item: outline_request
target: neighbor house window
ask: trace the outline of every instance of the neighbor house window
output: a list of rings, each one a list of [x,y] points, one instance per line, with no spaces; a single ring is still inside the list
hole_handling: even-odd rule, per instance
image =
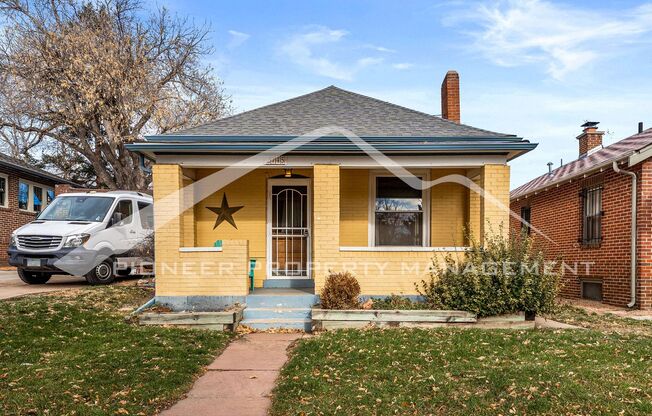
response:
[[[602,208],[602,184],[598,185],[593,185],[585,187],[580,194],[581,198],[582,216],[582,226],[581,243],[585,245],[598,245],[601,241],[601,226],[603,213]]]
[[[7,207],[8,205],[8,177],[4,175],[0,175],[0,207]]]
[[[29,205],[29,184],[26,183],[21,181],[20,183],[19,181],[18,200],[18,204],[20,209],[27,210]]]
[[[41,212],[43,205],[43,188],[34,185],[33,190],[33,210],[37,212]]]
[[[531,220],[531,207],[529,206],[525,206],[521,207],[521,231],[526,234],[530,236],[531,228],[530,224]]]
[[[424,242],[424,210],[422,190],[412,188],[399,177],[375,177],[374,226],[374,242],[376,246],[422,246]]]
[[[43,185],[23,180],[19,180],[18,197],[18,205],[20,209],[35,212],[41,212],[54,198],[54,189],[48,187]]]

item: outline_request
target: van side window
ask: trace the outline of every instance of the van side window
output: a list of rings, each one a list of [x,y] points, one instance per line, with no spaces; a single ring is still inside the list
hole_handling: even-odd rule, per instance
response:
[[[153,210],[151,204],[143,202],[138,202],[137,204],[138,208],[138,212],[140,217],[141,225],[143,229],[154,229],[154,221]]]
[[[113,213],[122,213],[122,225],[130,224],[132,221],[133,205],[131,200],[120,200]]]

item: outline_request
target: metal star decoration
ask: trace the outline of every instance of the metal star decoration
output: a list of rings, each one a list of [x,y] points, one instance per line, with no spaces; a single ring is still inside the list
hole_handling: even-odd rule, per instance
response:
[[[206,207],[218,215],[213,229],[217,228],[222,222],[226,221],[230,224],[237,229],[236,223],[233,218],[233,214],[243,208],[245,206],[229,207],[226,195],[225,193],[223,196],[222,202],[220,207]]]

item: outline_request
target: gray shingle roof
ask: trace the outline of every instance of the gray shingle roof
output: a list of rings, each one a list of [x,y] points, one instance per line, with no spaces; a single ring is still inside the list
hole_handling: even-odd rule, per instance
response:
[[[71,181],[62,178],[56,175],[39,168],[30,165],[20,160],[1,153],[0,154],[0,165],[6,166],[20,170],[30,174],[36,177],[47,179],[56,183],[64,183],[74,185],[78,185]]]
[[[164,135],[168,136],[299,136],[319,128],[332,125],[343,127],[362,137],[492,137],[501,138],[514,136],[488,131],[457,123],[438,117],[366,96],[331,86],[321,90],[191,128]]]
[[[607,165],[614,161],[620,160],[652,144],[652,129],[648,129],[640,133],[629,137],[607,146],[600,150],[566,164],[550,172],[540,176],[512,190],[510,194],[510,199],[514,199],[519,198],[558,183],[569,180],[589,172],[601,166]]]

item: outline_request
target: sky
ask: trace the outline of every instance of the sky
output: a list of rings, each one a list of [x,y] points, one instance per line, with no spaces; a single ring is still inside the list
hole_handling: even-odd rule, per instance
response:
[[[440,84],[447,70],[454,69],[460,73],[462,122],[477,127],[518,136],[540,144],[535,150],[510,162],[513,188],[546,172],[548,161],[556,166],[578,158],[577,137],[585,120],[597,121],[606,133],[603,143],[607,145],[636,133],[638,121],[652,128],[652,2],[628,1],[587,1],[565,2],[534,0],[508,1],[362,1],[257,1],[151,0],[152,5],[163,6],[197,24],[208,24],[211,29],[209,41],[214,50],[206,59],[223,81],[226,92],[231,95],[235,112],[247,110],[317,90],[332,85],[432,114],[440,115]]]

